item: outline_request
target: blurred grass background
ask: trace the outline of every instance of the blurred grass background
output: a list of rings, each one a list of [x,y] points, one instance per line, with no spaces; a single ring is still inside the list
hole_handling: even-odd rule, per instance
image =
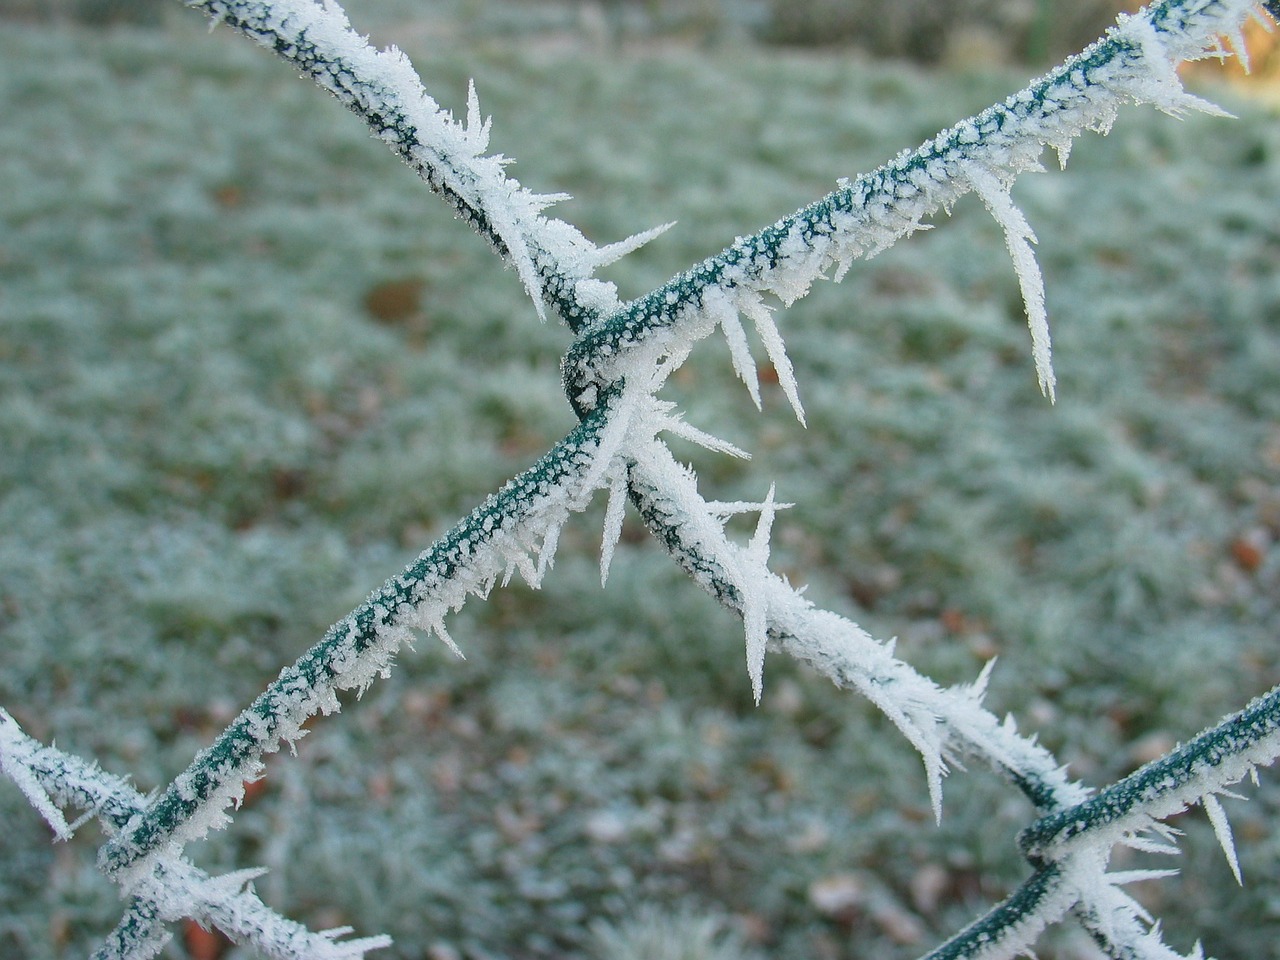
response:
[[[572,426],[557,375],[566,331],[537,323],[516,279],[349,115],[264,52],[174,4],[7,4],[0,31],[0,565],[0,701],[34,736],[91,757],[146,790],[164,785],[271,678],[358,600]],[[815,292],[781,317],[810,422],[801,430],[774,389],[757,415],[717,341],[703,345],[670,388],[694,422],[755,452],[746,465],[690,451],[711,497],[796,501],[775,527],[775,564],[819,602],[851,615],[935,679],[964,682],[998,654],[989,705],[1015,714],[1091,784],[1109,783],[1279,681],[1280,493],[1280,129],[1265,97],[1217,86],[1203,91],[1241,116],[1237,122],[1127,110],[1109,138],[1084,137],[1065,172],[1025,178],[1014,193],[1040,236],[1060,381],[1056,408],[1037,394],[1018,288],[998,228],[969,197],[949,219]],[[208,869],[269,865],[258,887],[270,903],[310,925],[392,933],[399,958],[916,957],[1006,893],[1026,874],[1013,841],[1030,808],[981,769],[949,778],[942,826],[932,824],[918,759],[882,717],[779,656],[767,660],[764,705],[752,707],[739,629],[629,522],[608,588],[598,586],[599,507],[570,524],[543,592],[514,585],[464,609],[451,629],[468,661],[426,644],[340,717],[318,722],[294,759],[277,757],[232,829],[191,850]],[[602,243],[671,219],[680,226],[609,274],[629,297],[1023,85],[1035,50],[937,43],[907,61],[789,41],[767,4],[587,6],[351,0],[354,24],[409,51],[434,97],[457,109],[474,77],[499,150],[534,189],[573,193],[560,212]],[[1280,929],[1280,794],[1270,781],[1231,808],[1247,886],[1238,891],[1199,812],[1177,819],[1189,834],[1180,877],[1140,891],[1176,944],[1229,960],[1273,956]],[[0,956],[39,959],[83,956],[119,915],[116,891],[93,870],[94,828],[58,847],[15,789],[0,786]],[[1068,929],[1046,938],[1040,957],[1092,957],[1095,950]],[[189,930],[167,956],[217,956],[221,947]]]

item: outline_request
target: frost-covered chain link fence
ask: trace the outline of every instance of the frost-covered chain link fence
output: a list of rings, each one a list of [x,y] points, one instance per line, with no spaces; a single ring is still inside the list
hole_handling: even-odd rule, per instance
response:
[[[579,425],[528,470],[508,483],[329,631],[231,723],[167,788],[151,799],[87,761],[30,739],[0,710],[0,765],[62,839],[77,829],[62,812],[70,807],[100,821],[108,836],[98,865],[120,885],[128,906],[96,957],[154,957],[169,937],[167,924],[186,917],[219,928],[232,939],[269,957],[359,957],[391,942],[384,936],[342,940],[349,930],[310,931],[267,908],[252,890],[253,869],[212,878],[185,859],[184,845],[227,823],[248,782],[262,775],[264,756],[298,740],[309,717],[338,710],[338,691],[362,691],[390,670],[394,654],[418,632],[433,633],[457,650],[445,627],[446,615],[518,573],[535,587],[548,570],[563,523],[599,490],[607,491],[601,573],[606,578],[628,498],[658,541],[695,581],[744,621],[747,671],[757,702],[763,693],[766,650],[788,652],[869,699],[891,719],[923,757],[934,813],[940,816],[942,777],[962,759],[980,759],[1029,797],[1041,815],[1019,837],[1032,874],[1013,894],[928,956],[1008,958],[1030,948],[1042,930],[1072,913],[1108,955],[1127,958],[1173,958],[1156,922],[1124,891],[1125,884],[1162,875],[1159,871],[1107,872],[1116,845],[1163,853],[1177,851],[1167,818],[1195,804],[1204,808],[1238,878],[1231,832],[1218,797],[1280,753],[1280,690],[1273,691],[1166,756],[1096,794],[1072,780],[1051,753],[981,704],[991,665],[971,684],[947,688],[922,675],[854,623],[814,606],[768,567],[770,533],[779,504],[772,488],[760,503],[709,503],[661,438],[675,434],[732,456],[743,452],[688,424],[656,393],[701,338],[722,330],[736,370],[758,406],[761,397],[742,317],[756,329],[798,418],[804,421],[799,393],[768,298],[790,305],[819,277],[840,278],[855,259],[869,257],[923,226],[924,219],[974,191],[1002,227],[1023,294],[1040,388],[1052,399],[1054,386],[1042,279],[1031,248],[1035,235],[1009,196],[1016,176],[1037,169],[1046,144],[1065,162],[1073,139],[1087,128],[1105,132],[1124,103],[1148,102],[1169,113],[1217,108],[1183,91],[1174,68],[1183,59],[1244,54],[1240,27],[1263,12],[1248,0],[1165,0],[1121,21],[1104,38],[1020,92],[727,249],[628,304],[595,271],[654,237],[662,228],[600,248],[569,224],[544,214],[559,197],[534,194],[506,175],[503,158],[486,155],[489,128],[472,89],[463,123],[435,105],[402,53],[375,49],[353,31],[336,3],[303,0],[190,3],[275,51],[352,109],[515,269],[539,316],[555,312],[576,336],[561,371]],[[755,534],[742,546],[724,532],[730,515],[758,513]]]

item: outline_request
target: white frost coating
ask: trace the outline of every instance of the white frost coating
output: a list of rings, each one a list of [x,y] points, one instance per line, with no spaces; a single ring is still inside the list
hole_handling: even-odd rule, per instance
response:
[[[265,696],[270,697],[271,707],[265,714],[251,707],[235,721],[252,746],[237,753],[244,760],[209,770],[207,750],[172,784],[172,795],[190,805],[200,797],[190,778],[195,770],[212,775],[203,801],[192,809],[184,809],[177,824],[160,833],[159,846],[118,871],[120,882],[131,883],[160,862],[178,855],[182,845],[228,824],[227,806],[243,797],[243,782],[257,777],[262,769],[261,757],[304,735],[303,723],[317,712],[336,712],[340,705],[335,691],[349,687],[361,688],[388,669],[396,648],[411,641],[414,626],[437,634],[458,656],[462,655],[444,627],[444,613],[460,608],[470,595],[485,595],[500,575],[514,563],[535,587],[554,556],[558,532],[570,513],[584,509],[596,487],[608,481],[614,451],[620,445],[637,406],[618,405],[619,415],[607,425],[602,442],[563,448],[562,478],[558,483],[517,480],[522,502],[501,517],[501,529],[484,523],[489,536],[467,533],[450,542],[451,577],[438,576],[431,550],[419,557],[426,574],[400,575],[369,599],[368,611],[377,624],[370,642],[357,655],[355,624],[350,618],[335,627],[323,660],[333,672],[310,684],[295,665],[284,670]],[[537,566],[528,558],[531,550],[537,550]],[[392,610],[388,596],[400,596]]]
[[[643,245],[666,230],[669,225],[660,226],[599,249],[570,224],[541,216],[543,210],[566,197],[562,194],[536,194],[505,175],[506,157],[486,156],[492,121],[482,118],[474,83],[469,84],[465,123],[459,123],[428,95],[408,58],[398,48],[376,49],[352,29],[345,13],[336,3],[317,4],[311,0],[231,3],[208,0],[193,3],[218,18],[226,14],[249,22],[246,34],[308,70],[314,80],[360,116],[426,180],[449,191],[484,220],[505,249],[540,318],[545,319],[544,276],[570,281],[565,292],[574,293],[572,281],[588,278],[594,270]]]
[[[1256,9],[1250,0],[1227,0],[1198,7],[1186,33],[1156,32],[1146,11],[1120,20],[1105,39],[1001,103],[955,125],[914,150],[903,150],[893,161],[854,182],[842,180],[820,215],[815,204],[772,226],[776,242],[766,245],[757,237],[742,239],[706,264],[716,265],[714,281],[692,276],[667,287],[666,308],[673,308],[654,329],[619,345],[622,353],[643,352],[648,338],[697,340],[719,325],[725,330],[735,368],[751,388],[741,338],[723,319],[726,300],[756,321],[789,402],[804,422],[790,366],[760,297],[767,292],[790,304],[833,266],[838,280],[854,258],[869,258],[926,225],[921,220],[953,205],[964,194],[981,187],[982,197],[1004,229],[1026,305],[1038,378],[1042,391],[1052,400],[1054,387],[1042,278],[1031,250],[1032,230],[1007,197],[1010,186],[1019,174],[1042,169],[1039,159],[1045,145],[1053,147],[1064,166],[1073,140],[1087,129],[1106,133],[1124,103],[1149,103],[1176,116],[1191,110],[1228,117],[1219,107],[1185,92],[1173,68],[1176,61],[1199,58],[1214,51],[1218,33],[1235,31]],[[690,309],[676,292],[682,283],[694,284],[703,308]],[[594,361],[607,379],[619,363],[617,355]],[[688,328],[673,335],[670,327]],[[1110,57],[1093,57],[1104,49]]]
[[[892,655],[892,645],[878,642],[853,622],[815,607],[765,565],[761,557],[765,540],[760,536],[755,551],[735,545],[724,534],[721,518],[744,504],[709,504],[698,494],[693,473],[679,466],[660,442],[652,441],[629,450],[635,461],[631,473],[642,489],[661,490],[661,506],[679,527],[682,539],[702,557],[710,558],[735,587],[750,609],[738,611],[752,618],[749,656],[759,658],[760,617],[766,633],[774,631],[783,650],[817,668],[839,686],[856,688],[890,718],[923,757],[933,810],[941,816],[941,782],[951,753],[978,756],[996,768],[1040,781],[1062,807],[1086,800],[1090,792],[1071,781],[1049,752],[1018,733],[1012,722],[1001,723],[979,703],[989,665],[974,684],[946,690]],[[713,584],[700,580],[704,587],[715,592]]]
[[[997,658],[993,656],[985,662],[977,678],[968,686],[968,693],[977,706],[983,703],[996,662]]]
[[[276,914],[244,886],[247,881],[263,871],[240,871],[222,878],[212,878],[182,858],[179,846],[173,843],[149,867],[125,878],[125,892],[153,903],[162,919],[170,921],[190,917],[223,930],[237,943],[251,947],[266,956],[282,958],[313,957],[323,960],[357,960],[369,951],[390,945],[390,938],[379,936],[339,943],[326,933],[315,933]],[[85,809],[102,821],[109,832],[116,828],[109,818],[141,810],[149,800],[124,781],[75,756],[41,744],[25,735],[9,715],[0,709],[0,759],[18,766],[49,804]],[[154,945],[154,940],[143,931],[138,950]]]
[[[389,676],[396,653],[403,647],[412,648],[414,636],[411,630],[404,626],[393,625],[381,628],[378,632],[377,641],[368,648],[362,656],[356,657],[353,650],[352,661],[345,671],[335,678],[335,684],[338,690],[355,690],[359,698],[370,687],[375,679],[385,679]],[[463,659],[461,652],[455,649],[455,653]]]
[[[1189,777],[1181,782],[1172,780],[1146,788],[1144,801],[1130,813],[1107,823],[1097,825],[1049,847],[1045,852],[1056,858],[1087,846],[1109,847],[1117,843],[1133,844],[1133,839],[1146,831],[1157,830],[1167,841],[1178,833],[1159,822],[1177,814],[1253,774],[1257,766],[1271,763],[1280,753],[1280,729],[1221,758],[1219,763],[1200,762]]]
[[[56,839],[63,841],[70,839],[73,832],[61,811],[51,798],[30,766],[32,749],[39,749],[38,745],[23,734],[19,726],[7,712],[0,708],[0,769],[19,789],[54,832]]]
[[[1147,18],[1122,14],[1113,35],[1133,41],[1141,48],[1146,72],[1124,78],[1125,90],[1135,101],[1150,103],[1171,116],[1180,117],[1189,112],[1200,112],[1229,119],[1231,114],[1211,102],[1188,93],[1183,87],[1175,69],[1177,63],[1184,58],[1172,52]],[[1236,33],[1243,18],[1239,16],[1234,23],[1223,25],[1222,32]],[[1205,39],[1201,46],[1208,52],[1207,43],[1219,48],[1216,34]]]
[[[1047,317],[1043,277],[1031,246],[1037,240],[1028,222],[1012,200],[1010,191],[1013,181],[1003,181],[974,162],[964,166],[965,175],[988,210],[1001,226],[1017,274],[1032,339],[1033,358],[1041,391],[1053,402],[1055,395],[1055,378],[1052,367],[1050,338]]]
[[[350,927],[316,933],[276,913],[262,903],[253,890],[251,881],[266,872],[263,868],[243,870],[212,878],[184,859],[176,859],[159,865],[129,889],[128,893],[154,903],[162,920],[174,921],[189,917],[209,928],[216,927],[235,942],[250,945],[263,956],[280,960],[293,960],[300,957],[317,960],[357,960],[373,950],[392,946],[391,937],[377,936],[339,942],[338,937],[350,932]]]
[[[424,605],[406,619],[415,626],[427,633],[436,635],[459,659],[465,660],[465,654],[453,639],[445,626],[444,619],[445,612],[443,608],[433,605]]]
[[[620,397],[614,402],[609,420],[601,434],[599,443],[593,454],[591,463],[581,479],[582,488],[586,495],[608,483],[629,432],[635,428],[637,420],[642,419],[652,406],[653,402],[644,384],[634,377],[627,384]]]
[[[742,310],[752,321],[777,374],[780,385],[799,422],[804,425],[805,419],[793,368],[781,336],[773,320],[772,312],[762,299],[746,292],[738,301]]]
[[[966,960],[1002,960],[1023,955],[1034,958],[1032,947],[1046,928],[1062,920],[1075,904],[1077,896],[1071,885],[1059,878],[1052,881],[1046,895],[1037,903],[1035,910],[1021,914],[1018,918],[979,938],[976,948],[959,955]]]
[[[734,501],[730,502],[718,501],[707,501],[706,505],[710,514],[724,521],[729,517],[746,513],[760,513],[764,508],[764,503],[753,501]],[[774,503],[773,510],[789,509],[795,505],[791,503]]]
[[[1221,803],[1212,792],[1201,798],[1201,803],[1213,828],[1216,837],[1238,885],[1244,885],[1230,824]]]
[[[758,706],[761,700],[763,683],[763,669],[767,636],[767,609],[763,590],[758,594],[748,588],[744,593],[742,610],[746,642],[746,659],[755,702]],[[774,499],[775,487],[771,484],[767,497],[761,505],[756,530],[743,555],[743,561],[767,570],[769,552],[769,541],[777,507]]]
[[[677,224],[673,221],[646,230],[619,241],[595,248],[591,260],[591,265],[593,269],[608,265],[616,261],[642,247],[674,227]]]
[[[489,541],[467,545],[450,580],[436,580],[417,586],[414,603],[400,609],[391,625],[419,629],[437,636],[459,657],[464,656],[445,628],[445,614],[460,609],[469,596],[486,596],[496,582],[508,583],[513,570],[518,570],[529,585],[536,588],[553,562],[560,531],[571,513],[581,511],[599,487],[616,488],[618,472],[617,453],[639,410],[636,400],[643,396],[639,391],[627,391],[615,404],[613,415],[603,432],[599,443],[590,453],[582,452],[586,462],[580,472],[560,487],[547,484],[533,491],[522,506],[523,520],[493,534]],[[621,522],[619,503],[618,527]]]
[[[473,78],[468,83],[466,134],[467,139],[476,153],[481,153],[488,148],[492,117],[481,119],[478,97]]]
[[[545,574],[553,565],[555,553],[559,540],[559,535],[568,516],[567,510],[562,515],[557,517],[548,525],[542,541],[537,550],[538,563],[536,572],[537,580],[529,584],[533,587],[540,587]]]
[[[610,483],[603,528],[600,566],[602,588],[607,582],[612,559],[616,547],[621,537],[625,512],[625,504],[627,496],[627,478],[625,470],[617,470]]]
[[[1082,922],[1091,933],[1117,948],[1114,954],[1133,957],[1137,960],[1206,960],[1201,945],[1197,942],[1189,954],[1178,953],[1163,942],[1161,928],[1145,908],[1120,888],[1124,884],[1168,874],[1172,871],[1142,871],[1106,872],[1106,855],[1095,851],[1087,855],[1072,855],[1068,871],[1079,902],[1076,911]]]
[[[205,837],[211,832],[226,828],[232,820],[227,810],[231,807],[238,808],[243,801],[246,783],[260,778],[265,768],[260,759],[218,772],[224,780],[173,834],[171,839],[120,873],[118,879],[122,887],[127,889],[151,872],[157,865],[179,857],[185,844]],[[292,752],[296,741],[307,734],[299,725],[264,749],[264,753],[277,752],[282,742],[288,744]],[[185,778],[181,775],[174,783],[178,784]]]
[[[720,326],[729,349],[732,364],[736,374],[746,387],[753,402],[758,410],[762,408],[762,404],[756,365],[750,351],[745,332],[739,319],[738,310],[724,293],[717,289],[709,292],[704,298],[703,307],[709,318]]]
[[[1182,851],[1176,844],[1176,837],[1182,833],[1164,824],[1155,823],[1153,827],[1163,827],[1171,833],[1160,833],[1168,839],[1159,840],[1145,835],[1129,835],[1122,838],[1120,844],[1140,852],[1173,856],[1179,855]]]
[[[653,400],[651,404],[653,412],[651,423],[652,433],[665,432],[682,438],[711,451],[746,460],[752,459],[750,453],[727,441],[706,432],[687,423],[681,414],[674,411],[674,404]]]

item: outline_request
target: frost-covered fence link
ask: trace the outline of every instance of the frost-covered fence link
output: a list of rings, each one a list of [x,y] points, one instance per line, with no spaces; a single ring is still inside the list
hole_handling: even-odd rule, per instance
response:
[[[625,305],[595,271],[654,237],[663,227],[602,248],[545,211],[561,197],[534,194],[506,175],[502,158],[485,155],[489,128],[472,89],[463,123],[435,105],[402,53],[373,48],[353,31],[337,4],[297,0],[190,3],[277,52],[352,109],[515,269],[540,317],[554,312],[576,336],[561,368],[567,397],[581,422],[535,464],[503,487],[341,621],[279,677],[163,791],[149,799],[89,762],[30,739],[0,710],[0,765],[62,839],[74,833],[65,808],[100,820],[108,836],[98,865],[121,886],[128,907],[95,956],[145,959],[163,948],[171,921],[191,917],[270,957],[358,957],[390,943],[386,936],[342,940],[348,929],[311,932],[268,909],[251,890],[254,869],[211,878],[184,858],[185,845],[230,822],[229,809],[263,771],[264,756],[299,740],[310,716],[337,711],[339,690],[362,690],[389,672],[394,654],[417,633],[435,634],[459,653],[445,626],[446,615],[517,574],[536,587],[548,571],[563,523],[601,490],[608,493],[600,574],[606,579],[628,499],[659,542],[695,581],[744,621],[747,675],[757,702],[763,694],[766,650],[787,652],[868,698],[892,720],[923,757],[934,814],[941,815],[942,777],[962,759],[981,760],[1029,797],[1041,815],[1019,838],[1032,874],[1013,894],[928,956],[1009,958],[1030,947],[1043,929],[1072,913],[1111,957],[1172,958],[1155,921],[1122,888],[1160,871],[1107,872],[1115,845],[1173,854],[1176,833],[1163,821],[1194,804],[1203,806],[1238,878],[1230,827],[1217,797],[1280,753],[1280,690],[1273,691],[1166,756],[1096,794],[1070,779],[1054,755],[982,706],[991,663],[971,684],[944,688],[918,672],[854,623],[814,606],[768,567],[770,532],[780,505],[771,488],[759,503],[707,502],[662,439],[673,434],[733,456],[743,452],[685,422],[657,393],[699,340],[721,330],[736,370],[757,406],[761,396],[743,319],[755,328],[799,420],[804,416],[796,380],[773,317],[775,299],[788,306],[821,277],[841,278],[852,262],[883,250],[970,191],[976,193],[1001,226],[1020,282],[1040,388],[1051,400],[1055,389],[1042,278],[1031,250],[1035,235],[1009,196],[1016,176],[1037,169],[1046,144],[1064,165],[1073,140],[1086,128],[1106,132],[1124,103],[1149,102],[1169,114],[1217,108],[1183,91],[1174,69],[1179,60],[1245,53],[1239,29],[1261,11],[1249,0],[1165,0],[1121,21],[1103,39],[1013,96],[757,233]],[[726,520],[741,512],[759,515],[754,534],[744,546],[726,535]]]

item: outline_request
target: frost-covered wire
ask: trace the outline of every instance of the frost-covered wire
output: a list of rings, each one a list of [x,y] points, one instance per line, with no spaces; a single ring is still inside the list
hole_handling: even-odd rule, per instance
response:
[[[1280,688],[1276,688],[1174,751],[1146,765],[1080,805],[1045,816],[1026,829],[1018,840],[1026,856],[1035,859],[1051,858],[1089,843],[1119,843],[1150,830],[1154,821],[1165,819],[1198,803],[1205,806],[1234,874],[1239,878],[1239,870],[1226,821],[1216,796],[1280,755]]]
[[[309,0],[183,0],[286,59],[357,115],[440,196],[514,267],[541,318],[548,303],[575,331],[619,304],[613,284],[593,279],[594,272],[647,242],[671,225],[664,225],[600,248],[567,222],[543,216],[543,211],[566,197],[562,194],[536,194],[505,174],[506,157],[487,154],[491,123],[482,117],[474,84],[469,88],[466,123],[458,122],[429,96],[408,58],[394,46],[380,51],[354,31],[339,4]]]
[[[1046,749],[1019,735],[1012,720],[1002,721],[981,706],[988,674],[986,670],[973,684],[947,689],[936,684],[894,656],[893,644],[878,641],[851,621],[816,607],[767,566],[767,545],[757,536],[746,549],[732,543],[723,529],[723,518],[698,494],[694,474],[674,461],[664,444],[654,441],[642,450],[627,449],[635,458],[628,465],[635,503],[648,528],[697,583],[743,619],[747,633],[748,671],[757,701],[762,691],[765,642],[807,663],[842,687],[858,690],[894,721],[923,757],[935,815],[941,816],[941,784],[950,759],[962,754],[979,757],[1018,784],[1037,805],[1047,810],[1067,809],[1088,796],[1088,791],[1068,779],[1062,767]],[[768,499],[757,507],[765,516],[773,507]]]
[[[759,232],[741,239],[592,327],[576,343],[565,364],[567,390],[582,404],[581,390],[594,383],[607,382],[628,366],[633,352],[647,356],[686,349],[681,343],[723,329],[736,362],[742,354],[737,314],[747,315],[769,336],[765,294],[789,305],[806,293],[814,280],[831,273],[838,281],[855,259],[871,257],[924,226],[924,219],[975,191],[1005,231],[1026,306],[1037,374],[1042,390],[1052,399],[1054,384],[1042,279],[1030,247],[1035,236],[1008,196],[1014,181],[1023,172],[1039,170],[1043,147],[1051,145],[1064,165],[1073,140],[1086,130],[1107,131],[1124,103],[1150,103],[1171,114],[1199,111],[1221,114],[1221,109],[1184,91],[1173,68],[1177,62],[1220,52],[1216,37],[1224,33],[1236,36],[1257,5],[1253,0],[1164,0],[1122,20],[1102,39],[1004,101],[966,119],[870,173],[840,184],[837,190]],[[800,413],[789,369],[779,345],[769,350],[789,399]]]
[[[459,609],[470,595],[485,596],[496,582],[508,580],[516,570],[535,586],[553,557],[558,530],[572,511],[581,510],[596,487],[607,482],[618,425],[626,421],[606,402],[596,416],[588,417],[536,463],[471,512],[411,564],[326,632],[326,636],[283,672],[155,801],[130,820],[102,852],[101,865],[108,874],[134,873],[226,822],[225,806],[243,797],[244,783],[259,776],[263,756],[303,737],[303,723],[317,712],[327,714],[339,710],[338,691],[353,689],[361,693],[379,676],[388,676],[394,654],[413,639],[415,629],[436,634],[461,656],[443,624],[446,613]]]
[[[167,923],[186,917],[221,930],[235,941],[254,947],[265,956],[285,960],[304,956],[318,960],[358,960],[369,951],[390,945],[389,937],[377,936],[344,941],[337,938],[350,931],[312,931],[278,914],[262,902],[248,884],[261,870],[242,871],[222,877],[212,877],[177,855],[134,877],[125,887],[130,901],[117,925],[92,956],[96,960],[142,960],[157,955],[171,937]],[[40,744],[26,735],[10,715],[0,709],[0,769],[39,798],[31,798],[59,839],[68,839],[76,829],[65,821],[63,808],[78,809],[99,820],[110,836],[147,808],[149,800],[123,780],[69,753]]]

